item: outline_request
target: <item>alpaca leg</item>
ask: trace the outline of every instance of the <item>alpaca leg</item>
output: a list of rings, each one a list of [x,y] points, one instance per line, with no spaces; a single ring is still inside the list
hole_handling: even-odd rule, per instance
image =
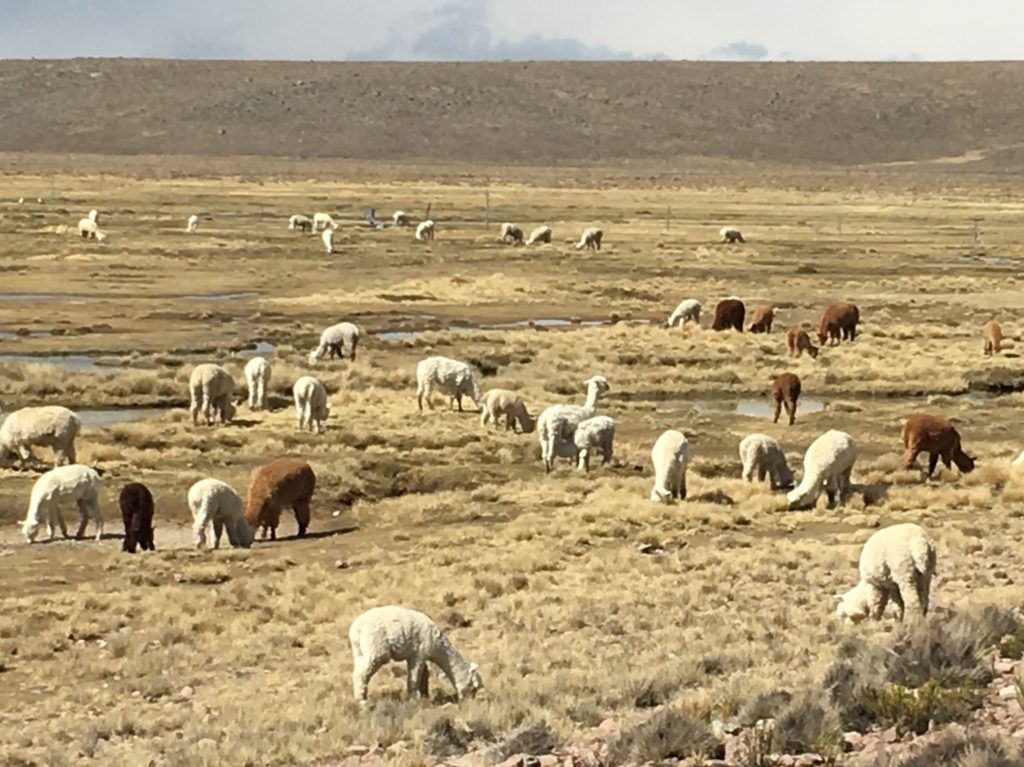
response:
[[[455,400],[457,404],[458,408],[458,412],[463,412],[462,400],[462,396],[461,392],[455,393]]]
[[[900,589],[894,586],[888,590],[889,595],[897,608],[897,619],[902,622],[905,616],[905,606],[903,596]]]
[[[297,501],[293,507],[294,512],[298,528],[298,536],[303,537],[306,535],[311,517],[310,503],[308,499],[307,500]]]
[[[851,479],[852,473],[852,466],[840,474],[839,498],[841,503],[845,503],[852,494],[852,483]]]
[[[927,615],[929,607],[930,597],[930,586],[931,576],[925,573],[916,572],[914,582],[920,611],[922,615]]]
[[[902,465],[904,469],[910,469],[914,464],[920,452],[921,452],[919,448],[915,446],[908,446],[905,451]]]
[[[939,457],[939,453],[929,453],[928,472],[928,476],[931,477],[935,470],[938,462]],[[948,462],[947,464],[946,464],[948,469]]]
[[[270,537],[271,541],[276,541],[276,527],[271,525],[270,530]]]
[[[213,525],[214,529],[214,549],[218,549],[224,529],[224,522],[219,517],[214,519]]]
[[[193,529],[194,544],[196,549],[203,549],[206,544],[206,536],[207,528],[210,522],[209,513],[205,510],[196,517],[194,522]]]
[[[774,401],[773,423],[777,423],[781,415],[782,403],[781,399],[776,398]]]
[[[947,470],[950,470],[952,467],[952,447],[942,451],[940,455],[942,461]]]
[[[198,426],[198,420],[200,408],[200,396],[197,392],[193,391],[192,394],[190,406],[190,415],[194,426]]]
[[[888,603],[889,596],[887,591],[873,586],[869,600],[870,616],[875,620],[880,620]]]
[[[796,413],[796,402],[792,401],[786,400],[784,404],[785,404],[786,410],[789,417],[789,425],[793,425],[795,423]]]
[[[924,611],[917,588],[916,578],[912,578],[910,581],[899,583],[896,590],[900,595],[900,600],[898,604],[905,604],[910,611],[913,617],[924,615]]]
[[[96,530],[96,541],[102,540],[104,525],[97,497],[93,496],[85,500],[87,515],[93,520]]]
[[[77,504],[80,515],[80,524],[75,536],[76,539],[83,539],[87,524],[89,511],[86,499],[78,499]]]
[[[742,479],[747,482],[753,482],[754,468],[753,464],[749,464],[745,463],[742,469]]]
[[[421,690],[423,689],[427,670],[425,661],[421,659],[411,658],[407,662],[407,694],[410,699],[421,694]]]

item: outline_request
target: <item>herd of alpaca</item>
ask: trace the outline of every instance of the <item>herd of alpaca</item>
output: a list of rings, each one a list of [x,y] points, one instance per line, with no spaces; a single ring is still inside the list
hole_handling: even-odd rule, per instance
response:
[[[508,389],[482,390],[477,369],[465,362],[435,355],[420,361],[416,368],[418,409],[434,407],[430,396],[436,389],[449,396],[449,407],[463,411],[463,397],[471,398],[481,413],[481,425],[538,435],[545,472],[553,471],[557,458],[571,458],[580,471],[589,471],[592,455],[599,452],[603,465],[612,462],[616,421],[598,411],[599,401],[612,390],[605,376],[595,375],[585,381],[586,399],[582,405],[557,404],[547,407],[535,421],[521,395]],[[58,528],[68,536],[60,505],[74,503],[80,512],[79,539],[93,520],[98,541],[104,532],[99,502],[100,472],[76,462],[75,443],[82,421],[68,408],[49,406],[16,410],[0,426],[0,466],[16,458],[28,464],[32,447],[51,447],[55,466],[35,480],[22,533],[31,544],[45,522],[50,539]],[[253,470],[245,499],[226,483],[211,477],[194,483],[187,491],[196,548],[206,547],[211,532],[215,549],[226,531],[231,546],[249,548],[256,537],[276,539],[282,509],[292,508],[300,537],[307,535],[317,478],[311,466],[298,458],[279,458]],[[483,685],[476,665],[466,661],[431,617],[406,607],[386,606],[367,610],[352,622],[349,635],[353,657],[353,695],[360,704],[367,703],[369,680],[389,661],[406,662],[408,695],[428,694],[428,661],[441,669],[461,699],[474,695]],[[901,621],[907,608],[915,615],[927,614],[937,549],[925,531],[915,524],[898,524],[876,531],[861,548],[858,584],[837,598],[836,616],[850,622],[880,618],[891,600]],[[850,434],[833,429],[821,434],[804,452],[801,481],[797,483],[782,446],[772,437],[757,433],[744,436],[738,447],[744,482],[769,482],[772,491],[785,491],[789,510],[812,509],[824,491],[830,507],[846,502],[852,491],[851,475],[859,450]],[[940,461],[965,473],[974,470],[974,459],[963,450],[958,430],[945,418],[917,413],[902,422],[903,468],[911,469],[920,453],[929,454],[928,477]],[[649,499],[658,504],[687,499],[686,472],[694,452],[684,433],[670,428],[657,437],[650,454],[655,476]],[[189,380],[192,424],[229,423],[236,414],[234,377],[220,364],[196,365]],[[124,525],[123,551],[154,550],[155,497],[143,483],[132,481],[122,486],[118,499]],[[773,306],[758,306],[748,315],[743,301],[732,296],[716,304],[711,330],[744,332],[769,334],[776,317]],[[296,380],[293,390],[298,428],[323,433],[329,409],[326,387],[308,374]],[[837,302],[824,309],[816,337],[821,347],[855,341],[860,312],[855,304]],[[311,365],[325,358],[355,359],[361,330],[345,321],[325,329],[307,360]],[[784,410],[791,425],[795,422],[802,381],[789,371],[773,380],[774,423]],[[267,409],[271,364],[257,356],[244,368],[250,410]],[[329,253],[337,224],[329,214],[317,212],[312,218],[297,214],[289,219],[289,230],[322,233]],[[785,336],[788,356],[818,358],[819,351],[804,328],[790,327]],[[551,227],[539,226],[526,238],[521,227],[507,222],[501,226],[501,239],[516,244],[551,243]],[[701,303],[687,298],[668,317],[668,327],[700,323]],[[984,354],[999,354],[1002,340],[1001,327],[994,320],[983,327]],[[603,231],[594,226],[585,230],[575,248],[601,250]],[[102,239],[96,210],[78,224],[81,236]],[[436,224],[427,218],[416,227],[416,240],[433,240]],[[720,233],[724,243],[745,243],[739,229],[724,226]],[[412,226],[410,218],[400,211],[393,215],[394,226]],[[196,232],[199,217],[191,216],[186,231]]]

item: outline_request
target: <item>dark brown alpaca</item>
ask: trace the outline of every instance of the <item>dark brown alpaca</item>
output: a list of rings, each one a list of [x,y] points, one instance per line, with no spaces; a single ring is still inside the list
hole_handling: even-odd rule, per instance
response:
[[[1001,326],[995,320],[991,320],[983,326],[982,330],[984,339],[984,353],[986,356],[1000,353],[1002,337]]]
[[[788,330],[786,338],[788,354],[792,357],[799,357],[805,350],[812,359],[818,357],[818,348],[813,345],[808,334],[802,329],[798,327],[793,327]]]
[[[142,483],[132,482],[127,484],[121,489],[118,500],[124,524],[125,534],[122,550],[134,554],[138,546],[145,550],[155,550],[152,523],[154,511],[154,501],[150,490]]]
[[[297,523],[299,537],[305,536],[311,517],[310,502],[315,489],[316,477],[308,463],[297,459],[280,458],[252,471],[247,499],[245,517],[254,530],[260,527],[260,537],[265,538],[269,529],[271,540],[276,540],[276,530],[279,524],[282,508],[289,506],[293,509]]]
[[[783,406],[788,414],[790,426],[795,423],[797,404],[801,391],[801,383],[799,377],[792,373],[783,373],[775,379],[772,389],[772,396],[774,403],[774,415],[773,422],[778,422]]]
[[[918,455],[923,452],[929,453],[929,465],[927,475],[932,476],[940,457],[948,470],[954,462],[962,473],[968,473],[974,469],[975,461],[962,450],[960,436],[957,431],[947,419],[925,414],[913,414],[907,418],[902,427],[901,436],[905,449],[903,460],[903,468],[908,469],[912,467]]]
[[[856,305],[849,303],[837,303],[827,307],[823,313],[818,333],[818,339],[821,344],[837,345],[843,340],[854,341],[856,334],[856,327],[859,321],[859,310]]]
[[[712,326],[712,331],[721,331],[729,329],[734,329],[739,332],[743,332],[743,326],[745,314],[745,306],[741,300],[731,298],[720,301],[716,307],[714,320]]]
[[[754,309],[752,313],[752,321],[748,329],[752,333],[770,333],[774,317],[774,311],[772,306],[761,306]]]

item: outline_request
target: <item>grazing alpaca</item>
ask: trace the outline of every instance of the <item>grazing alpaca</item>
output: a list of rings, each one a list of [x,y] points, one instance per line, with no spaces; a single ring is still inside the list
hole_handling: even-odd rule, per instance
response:
[[[147,486],[137,482],[130,482],[121,489],[118,499],[124,525],[125,533],[122,550],[129,553],[135,553],[138,546],[144,550],[155,550],[152,521],[154,513],[154,499]]]
[[[813,360],[818,356],[818,348],[813,345],[808,334],[802,328],[794,327],[788,330],[786,339],[788,355],[792,357],[799,357],[805,350]]]
[[[838,345],[843,340],[855,341],[856,327],[859,321],[859,310],[856,305],[849,303],[837,303],[827,307],[823,313],[818,333],[818,339],[821,344]]]
[[[929,464],[927,476],[932,476],[940,457],[948,470],[953,462],[963,474],[974,470],[975,460],[962,450],[960,437],[957,431],[947,419],[925,414],[913,414],[906,419],[901,430],[901,436],[905,449],[903,460],[903,468],[910,469],[920,452],[929,452]]]
[[[310,504],[316,482],[316,476],[309,464],[300,460],[289,458],[281,458],[259,467],[252,472],[248,491],[245,518],[253,529],[260,528],[260,539],[265,539],[269,529],[271,540],[276,540],[276,531],[279,524],[282,508],[291,507],[295,514],[299,537],[305,537],[310,520]]]
[[[774,317],[774,310],[772,306],[761,306],[754,309],[752,313],[752,321],[748,329],[752,333],[770,333]]]
[[[890,597],[897,607],[899,620],[903,621],[905,605],[910,607],[915,616],[924,616],[928,613],[931,581],[936,569],[936,551],[933,543],[922,528],[915,524],[906,523],[889,526],[875,532],[863,546],[859,563],[860,580],[856,586],[845,594],[837,596],[836,616],[855,625],[866,618],[881,619]]]
[[[712,331],[721,331],[729,329],[734,329],[739,332],[743,332],[743,327],[745,312],[745,306],[741,300],[733,298],[721,300],[716,307],[715,314],[712,326]]]
[[[476,664],[466,661],[440,627],[424,613],[398,606],[383,606],[370,609],[356,618],[350,626],[349,636],[353,657],[353,682],[355,699],[361,705],[366,705],[368,684],[377,671],[390,661],[405,661],[407,665],[407,693],[410,698],[416,695],[425,697],[428,693],[428,662],[435,664],[447,677],[455,689],[459,701],[473,696],[483,686]]]
[[[774,403],[774,413],[773,422],[777,423],[781,414],[781,411],[784,405],[791,426],[795,423],[797,404],[801,391],[801,383],[799,377],[792,373],[784,373],[777,377],[773,383],[772,396]]]
[[[986,356],[1001,353],[1002,332],[999,323],[994,320],[991,320],[984,325],[982,329],[984,340],[984,353]]]

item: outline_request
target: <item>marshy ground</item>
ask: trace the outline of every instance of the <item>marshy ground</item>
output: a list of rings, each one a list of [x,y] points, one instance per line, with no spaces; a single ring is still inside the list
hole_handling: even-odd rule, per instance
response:
[[[996,186],[908,193],[839,188],[811,191],[745,186],[700,190],[490,186],[491,226],[484,227],[483,190],[464,183],[347,183],[73,177],[51,178],[11,175],[0,184],[0,407],[61,403],[86,415],[78,461],[103,468],[106,540],[25,546],[16,532],[37,472],[1,470],[0,750],[9,764],[328,764],[354,745],[381,745],[395,764],[431,764],[448,753],[437,735],[450,726],[486,742],[543,721],[561,741],[610,717],[627,721],[645,706],[672,703],[709,718],[729,718],[760,693],[806,684],[824,674],[845,634],[877,639],[893,630],[893,621],[842,630],[832,619],[833,595],[856,583],[859,546],[879,525],[913,520],[928,528],[940,550],[933,600],[937,613],[977,604],[1020,605],[1024,488],[1009,470],[1024,431],[1018,315],[1023,307],[1024,208]],[[614,465],[579,474],[566,463],[545,477],[535,436],[483,429],[475,412],[416,411],[415,364],[433,353],[475,362],[484,373],[484,386],[518,389],[535,416],[550,403],[583,401],[583,380],[604,374],[613,388],[599,408],[617,421]],[[374,708],[362,713],[352,701],[347,626],[359,612],[386,602],[410,605],[435,616],[484,676],[483,694],[453,710],[446,683],[437,678],[429,705],[403,702],[404,678],[385,669],[370,686]],[[194,480],[213,475],[244,493],[251,469],[283,454],[306,458],[319,475],[309,539],[265,542],[248,551],[191,552],[185,494]],[[860,447],[853,500],[843,509],[788,513],[783,494],[741,482],[737,444],[746,433],[764,431],[782,443],[795,469],[811,440],[832,427],[850,432]],[[244,389],[242,366],[257,347],[274,364],[271,412],[240,411],[233,425],[193,428],[187,414],[187,375],[197,362],[224,363]],[[932,481],[900,468],[900,420],[919,410],[953,418],[978,467],[970,476],[941,470]],[[650,504],[650,446],[668,427],[682,430],[694,446],[687,501],[671,506]],[[860,305],[858,341],[795,360],[786,357],[784,331],[795,324],[814,329],[823,306],[842,299]],[[122,555],[116,493],[130,479],[149,484],[157,500],[156,554]],[[323,437],[296,431],[290,384],[311,370],[329,388],[332,411]],[[709,331],[714,304],[731,295],[778,309],[770,335]],[[346,319],[365,331],[356,361],[305,361],[322,328]],[[408,229],[371,230],[360,222],[365,207],[420,215],[428,203],[439,231],[433,244],[416,243]],[[794,427],[765,418],[771,379],[788,370],[802,377],[803,396]],[[343,223],[330,256],[315,237],[286,231],[288,215],[329,210]],[[500,222],[553,226],[554,243],[526,249],[497,242]],[[703,302],[702,328],[666,329],[663,322],[680,299]],[[1002,356],[983,357],[980,327],[995,317],[1008,337]],[[95,206],[108,240],[80,241],[73,225]],[[592,223],[606,231],[601,252],[579,252],[570,243]],[[718,245],[717,230],[725,222],[743,229],[746,245]],[[191,213],[201,217],[198,234],[183,231]]]

